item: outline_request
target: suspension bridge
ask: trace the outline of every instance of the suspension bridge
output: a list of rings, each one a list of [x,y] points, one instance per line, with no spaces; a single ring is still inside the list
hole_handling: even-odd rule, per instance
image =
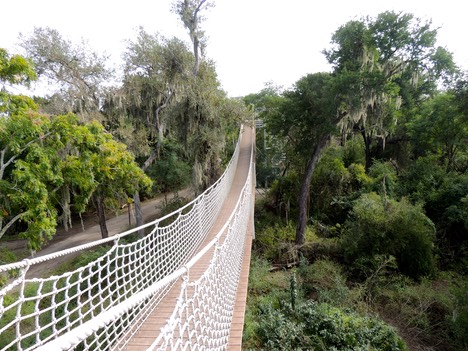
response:
[[[250,257],[251,242],[254,231],[253,220],[253,206],[255,190],[255,153],[254,129],[243,125],[240,130],[239,139],[234,154],[220,179],[193,201],[167,216],[115,236],[44,256],[24,260],[16,263],[0,266],[0,273],[11,277],[0,291],[0,351],[17,350],[241,350],[241,344]],[[41,278],[28,275],[35,265],[100,246],[103,253],[76,270]],[[138,240],[132,239],[139,230],[145,230],[146,235]]]

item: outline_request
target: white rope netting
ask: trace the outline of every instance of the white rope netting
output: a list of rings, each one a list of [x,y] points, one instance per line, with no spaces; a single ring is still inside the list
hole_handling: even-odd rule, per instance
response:
[[[123,344],[133,334],[162,299],[181,273],[181,269],[193,255],[208,233],[230,189],[236,170],[240,146],[240,137],[237,146],[229,165],[220,179],[192,202],[169,215],[142,226],[151,232],[139,241],[127,242],[125,238],[143,228],[136,228],[113,237],[60,252],[7,265],[0,266],[0,272],[8,272],[16,278],[0,290],[0,351],[11,350],[32,350],[43,344],[46,351],[71,349],[98,350],[108,349]],[[46,278],[28,278],[27,274],[30,267],[55,258],[106,243],[108,250],[101,256],[80,268],[63,274]],[[168,225],[162,225],[167,218],[175,219]]]
[[[250,167],[248,178],[235,209],[231,216],[217,236],[205,249],[213,249],[213,253],[209,266],[199,279],[191,281],[189,268],[183,277],[184,281],[176,307],[171,317],[159,335],[155,333],[155,340],[148,350],[226,350],[228,343],[236,296],[242,264],[245,240],[252,207],[252,167]]]

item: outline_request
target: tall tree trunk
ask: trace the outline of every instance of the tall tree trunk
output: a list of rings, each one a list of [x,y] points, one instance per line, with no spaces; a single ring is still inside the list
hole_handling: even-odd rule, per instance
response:
[[[102,238],[108,238],[108,232],[106,222],[105,210],[104,206],[103,197],[97,194],[93,195],[93,201],[97,212]]]
[[[361,130],[361,134],[363,138],[365,145],[365,169],[367,174],[372,164],[371,153],[370,146],[371,148],[371,143],[372,139],[371,136],[367,135],[366,131],[363,127]]]
[[[193,71],[193,76],[197,76],[198,74],[200,64],[199,45],[199,40],[197,36],[195,36],[193,40],[193,48],[194,52],[195,60]]]
[[[138,192],[135,192],[133,196],[134,204],[134,211],[135,215],[136,227],[139,227],[143,225],[143,213],[142,213],[140,197]],[[144,229],[140,229],[138,232],[138,237],[143,239],[144,235]]]
[[[296,228],[296,237],[295,241],[297,245],[303,245],[305,241],[305,233],[307,222],[308,203],[311,179],[321,154],[329,139],[331,135],[327,134],[320,139],[312,153],[307,165],[306,171],[303,178],[301,185],[299,197],[299,216]]]
[[[134,211],[135,215],[136,227],[139,227],[143,225],[143,215],[141,207],[141,202],[138,190],[137,192],[135,192],[133,196],[134,204]],[[141,168],[144,172],[145,171],[154,163],[156,159],[159,159],[159,150],[157,147],[157,149],[152,151],[152,152],[145,162]],[[144,231],[145,230],[141,229],[138,232],[138,237],[143,239],[144,235]]]

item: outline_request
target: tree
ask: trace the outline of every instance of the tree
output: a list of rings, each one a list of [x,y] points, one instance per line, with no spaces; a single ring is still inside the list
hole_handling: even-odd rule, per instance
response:
[[[0,48],[0,81],[3,86],[2,90],[5,89],[5,84],[26,84],[31,81],[36,79],[36,74],[33,67],[31,62],[22,56],[20,55],[15,55],[11,56],[5,49]]]
[[[211,2],[206,0],[181,0],[173,2],[173,10],[179,17],[187,30],[193,46],[193,52],[194,62],[192,72],[192,77],[188,79],[184,96],[174,109],[173,119],[176,126],[178,139],[182,141],[186,151],[194,166],[193,173],[195,186],[199,189],[203,189],[209,186],[219,174],[221,166],[220,156],[224,148],[225,141],[224,132],[228,115],[219,114],[228,101],[225,94],[220,88],[213,63],[204,59],[204,53],[206,46],[206,36],[201,27],[204,17],[201,12],[215,5]]]
[[[187,157],[193,165],[193,184],[199,190],[205,189],[215,181],[222,171],[221,156],[225,146],[225,133],[227,124],[234,120],[238,122],[245,109],[241,104],[236,105],[241,109],[232,110],[226,107],[230,104],[225,92],[221,90],[218,82],[214,65],[210,62],[205,61],[200,64],[200,68],[197,76],[192,76],[187,79],[183,97],[170,110],[171,128],[174,135],[184,147]]]
[[[206,45],[206,37],[204,32],[200,27],[200,26],[204,19],[201,12],[206,9],[214,6],[214,4],[206,0],[182,0],[174,2],[173,6],[173,11],[178,14],[183,24],[189,33],[189,36],[193,45],[193,52],[195,60],[192,73],[195,77],[198,74],[200,63],[203,58]]]
[[[447,171],[459,169],[463,171],[464,166],[463,162],[457,162],[458,156],[463,154],[467,155],[467,150],[466,141],[468,137],[468,114],[458,108],[456,98],[452,93],[448,92],[436,95],[425,102],[417,117],[410,124],[410,133],[418,156],[434,154],[439,156],[441,164],[445,164]]]
[[[19,55],[11,55],[4,49],[0,48],[0,84],[3,86],[0,90],[0,119],[2,115],[7,115],[17,111],[31,108],[35,110],[36,106],[32,99],[26,96],[10,94],[7,89],[7,86],[20,84],[27,85],[37,78],[32,62]]]
[[[334,73],[341,79],[340,87],[341,109],[345,115],[340,124],[344,135],[355,128],[362,134],[365,143],[366,159],[366,169],[370,169],[372,142],[376,139],[380,140],[383,147],[387,138],[392,132],[398,118],[398,112],[403,104],[409,104],[408,99],[420,99],[423,93],[433,91],[439,78],[447,79],[456,69],[450,53],[442,47],[435,48],[437,30],[431,28],[431,22],[422,23],[411,14],[389,12],[380,13],[375,19],[369,18],[351,21],[340,27],[332,37],[332,49],[323,51],[328,60],[334,67]]]
[[[51,117],[44,116],[34,112],[24,112],[0,119],[0,238],[16,223],[22,223],[17,228],[28,241],[33,250],[40,248],[55,232],[57,222],[60,218],[66,227],[70,220],[72,208],[76,213],[82,213],[86,208],[91,196],[97,209],[103,237],[107,237],[107,231],[105,226],[104,203],[115,202],[140,188],[149,187],[150,181],[133,160],[133,156],[125,150],[125,146],[113,140],[110,134],[104,132],[103,127],[96,122],[82,126],[74,115]]]
[[[110,134],[105,132],[103,126],[95,122],[85,126],[94,138],[93,143],[86,145],[87,149],[81,151],[89,152],[89,161],[92,166],[93,176],[94,174],[95,189],[92,196],[93,202],[97,212],[102,236],[104,238],[108,237],[108,233],[106,223],[105,210],[106,204],[112,208],[116,209],[122,201],[126,201],[129,195],[134,194],[143,189],[151,186],[151,181],[138,166],[134,161],[133,155],[127,151],[125,145],[114,140]]]
[[[107,58],[89,50],[84,41],[81,45],[75,46],[69,41],[62,38],[57,30],[47,27],[45,28],[35,28],[31,36],[22,38],[22,45],[33,62],[39,76],[44,76],[60,88],[59,95],[66,101],[65,110],[59,113],[76,112],[83,120],[102,119],[99,114],[102,85],[111,77],[111,72],[104,66]]]
[[[339,120],[333,92],[334,86],[333,77],[327,73],[317,73],[305,76],[296,83],[293,89],[284,93],[285,100],[280,109],[280,113],[267,120],[267,124],[272,133],[287,139],[292,146],[295,153],[299,155],[305,164],[300,188],[298,205],[299,209],[299,216],[296,229],[296,245],[302,245],[306,239],[304,235],[308,217],[308,207],[311,179],[318,161],[324,149],[336,128],[336,124]]]
[[[167,39],[158,35],[149,35],[141,27],[136,41],[129,43],[125,56],[124,80],[122,89],[116,94],[112,94],[106,99],[105,110],[110,122],[118,125],[120,131],[123,119],[131,123],[131,129],[140,132],[139,143],[132,149],[139,158],[144,158],[141,164],[144,172],[160,158],[168,123],[167,118],[167,111],[183,94],[185,89],[187,76],[189,77],[193,59],[184,43],[176,38]],[[139,194],[135,193],[134,198],[136,222],[138,227],[143,224]],[[117,121],[112,121],[112,114],[122,117]],[[126,140],[133,140],[135,133],[132,136]],[[141,145],[148,146],[142,150]],[[141,230],[140,236],[144,235]],[[115,134],[116,129],[112,128]]]
[[[104,236],[106,235],[105,221],[102,225],[103,201],[111,199],[116,200],[124,194],[135,191],[139,188],[149,186],[150,181],[133,161],[133,156],[126,151],[124,145],[113,140],[111,135],[105,132],[102,126],[96,122],[89,124],[79,124],[76,116],[70,114],[63,116],[44,116],[33,110],[37,107],[30,98],[12,95],[3,88],[2,93],[1,111],[4,116],[0,117],[0,238],[9,231],[21,232],[22,236],[28,239],[29,245],[33,250],[40,248],[55,232],[57,220],[61,219],[66,228],[70,222],[72,207],[78,214],[85,210],[89,200],[93,194],[97,201]],[[10,57],[3,48],[0,52],[0,79],[3,84],[23,83],[36,77],[30,62],[19,56]]]
[[[167,39],[158,35],[150,35],[140,28],[136,42],[130,42],[125,53],[125,60],[123,92],[122,96],[116,95],[114,99],[108,99],[109,104],[119,105],[133,121],[137,127],[146,129],[148,133],[149,143],[155,146],[143,164],[143,169],[148,168],[159,156],[167,126],[166,110],[183,94],[190,71],[193,59],[183,42],[176,38]]]
[[[247,107],[254,112],[257,125],[256,133],[257,153],[256,170],[257,184],[268,189],[268,185],[276,176],[285,175],[292,160],[284,160],[284,145],[282,145],[283,139],[277,138],[272,138],[267,131],[264,121],[268,120],[269,116],[278,113],[281,104],[284,98],[281,94],[281,88],[270,82],[265,84],[265,87],[258,93],[250,94],[244,97],[243,100]]]
[[[30,239],[31,249],[36,249],[46,240],[51,237],[53,230],[53,223],[56,217],[56,212],[53,207],[48,196],[47,184],[59,185],[60,178],[55,171],[55,164],[49,159],[53,154],[40,145],[49,134],[48,129],[49,124],[47,119],[33,112],[27,114],[22,113],[0,118],[0,238],[4,235],[9,229],[19,221],[25,223],[27,227],[27,234]]]

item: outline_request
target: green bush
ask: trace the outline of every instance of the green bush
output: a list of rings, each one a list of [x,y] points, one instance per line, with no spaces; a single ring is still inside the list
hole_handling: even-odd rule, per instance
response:
[[[434,234],[434,226],[419,205],[413,205],[404,199],[399,202],[370,192],[361,196],[354,204],[350,219],[346,222],[342,236],[342,244],[346,261],[352,263],[363,257],[372,257],[376,255],[391,255],[396,258],[399,270],[404,274],[416,279],[432,274],[434,270],[434,260],[432,250]]]
[[[351,201],[357,197],[365,184],[369,183],[370,179],[365,173],[365,169],[363,165],[359,163],[360,156],[354,153],[358,150],[353,146],[357,145],[355,141],[351,141],[345,148],[338,146],[329,147],[319,161],[313,175],[311,185],[311,212],[314,217],[328,224],[342,223],[351,208]]]
[[[460,350],[468,350],[468,293],[467,295],[468,287],[468,279],[464,278],[464,279],[456,280],[461,282],[453,286],[451,292],[455,298],[455,308],[450,320],[450,329],[456,344]]]
[[[302,286],[306,295],[307,296],[311,296],[319,302],[333,303],[335,305],[344,306],[349,304],[350,291],[347,286],[345,277],[341,266],[333,261],[327,260],[318,260],[311,265],[301,265],[298,271],[302,281]]]
[[[3,248],[0,248],[0,265],[16,262],[17,258],[16,254],[5,247],[1,247]],[[17,278],[19,274],[19,269],[15,269],[2,273],[0,273],[0,288],[4,286],[8,280],[9,279],[13,278]]]
[[[389,196],[393,196],[395,194],[398,182],[397,172],[394,166],[389,162],[375,161],[369,170],[369,175],[371,180],[367,186],[368,190],[381,194],[385,194]]]
[[[151,193],[152,196],[162,193],[178,190],[186,186],[190,183],[192,175],[192,168],[188,162],[178,155],[182,153],[175,144],[168,143],[163,151],[161,158],[156,161],[147,171],[148,176],[153,180],[153,185]]]
[[[280,308],[281,301],[288,300],[288,293],[289,277],[284,271],[270,272],[271,264],[266,260],[253,255],[251,259],[249,279],[249,292],[248,294],[243,336],[243,343],[247,348],[256,345],[258,341],[257,331],[260,311],[261,306],[271,306],[275,308]]]
[[[438,350],[466,350],[468,345],[468,300],[466,292],[468,288],[468,280],[455,273],[441,272],[432,280],[424,279],[418,284],[403,276],[395,275],[388,276],[377,285],[374,294],[375,307],[379,309],[383,317],[392,321],[420,344],[430,346],[439,344]]]
[[[373,350],[387,351],[409,350],[393,328],[376,318],[363,317],[355,313],[345,311],[325,303],[306,302],[300,305],[294,311],[286,304],[280,309],[276,309],[266,306],[262,309],[257,328],[258,342],[255,349],[264,350],[321,350],[325,351],[332,350],[340,351]]]
[[[299,192],[300,182],[300,178],[299,174],[293,171],[290,171],[284,176],[277,177],[272,183],[269,191],[267,195],[267,205],[270,209],[273,212],[280,218],[284,218],[284,223],[288,223],[289,220],[297,217],[298,212],[297,205],[297,197]]]
[[[399,186],[399,194],[406,196],[414,202],[422,202],[427,216],[434,222],[437,232],[437,247],[440,258],[440,264],[446,268],[466,267],[468,248],[468,174],[453,172],[447,172],[444,166],[440,164],[439,158],[435,156],[419,157],[408,169],[403,172]]]

